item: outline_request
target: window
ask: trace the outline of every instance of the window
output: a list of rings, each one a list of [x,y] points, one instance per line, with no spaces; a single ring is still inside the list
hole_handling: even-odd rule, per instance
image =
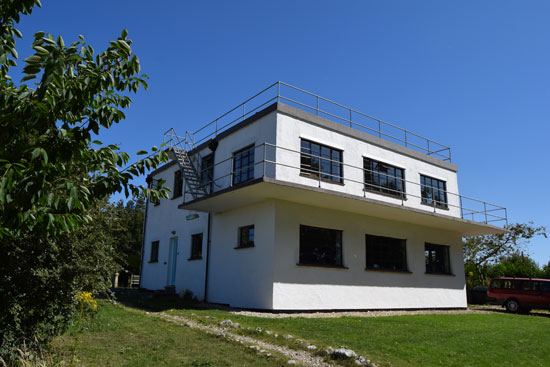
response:
[[[173,198],[176,198],[182,196],[183,181],[182,174],[181,170],[178,169],[174,174],[173,194]]]
[[[315,177],[319,177],[324,180],[342,183],[343,181],[342,152],[343,151],[302,139],[301,142],[301,158],[300,173]]]
[[[202,253],[203,237],[203,233],[198,233],[200,234],[195,234],[191,236],[191,254],[189,260],[203,259],[202,258]]]
[[[443,181],[433,178],[427,176],[421,175],[421,202],[424,204],[442,207],[447,208],[447,200],[446,185],[445,181]]]
[[[254,247],[254,225],[249,225],[251,226],[240,227],[239,230],[239,240],[237,249],[238,248]]]
[[[237,184],[254,178],[254,146],[250,146],[239,151],[233,154],[233,184]]]
[[[371,269],[407,271],[406,248],[406,240],[393,238],[369,235],[366,235],[366,268]]]
[[[160,187],[160,180],[152,179],[150,185],[148,186],[152,189],[159,189]],[[160,204],[160,200],[158,199],[154,200],[151,196],[150,201],[150,202],[156,206]]]
[[[158,262],[159,246],[159,241],[153,241],[152,243],[151,241],[151,246],[150,261],[151,263]]]
[[[304,265],[310,265],[333,266],[342,267],[342,231],[337,230],[313,227],[304,225],[300,225],[300,237],[299,264]]]
[[[213,181],[214,159],[214,154],[210,154],[202,158],[201,163],[200,181],[201,185],[208,194],[212,192]]]
[[[543,281],[541,282],[540,283],[540,290],[543,292],[550,292],[550,282],[548,281]]]
[[[379,192],[400,198],[405,198],[405,191],[404,170],[390,165],[367,158],[364,158],[364,175],[365,189],[371,191],[375,191]]]
[[[440,245],[425,243],[425,255],[426,273],[451,274],[450,267],[449,250],[449,246]]]

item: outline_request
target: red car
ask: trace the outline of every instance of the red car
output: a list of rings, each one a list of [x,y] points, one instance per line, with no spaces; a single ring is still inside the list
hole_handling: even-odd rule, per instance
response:
[[[518,312],[527,312],[534,308],[539,309],[550,309],[550,279],[520,278],[512,278],[505,277],[492,279],[487,291],[488,298],[495,303],[506,307],[507,311],[515,313]]]

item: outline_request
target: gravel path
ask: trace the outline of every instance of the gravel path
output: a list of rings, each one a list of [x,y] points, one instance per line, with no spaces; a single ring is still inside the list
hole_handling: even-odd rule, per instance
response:
[[[149,315],[157,316],[167,321],[203,331],[207,333],[213,334],[219,337],[249,345],[250,349],[262,354],[275,353],[284,355],[288,360],[292,360],[301,365],[315,367],[333,367],[334,365],[326,362],[323,358],[312,354],[306,351],[295,350],[256,339],[252,337],[240,335],[229,332],[226,328],[210,325],[202,324],[190,319],[180,316],[175,316],[161,312],[159,313],[149,313]]]
[[[489,313],[495,311],[490,309],[472,308],[467,309],[441,310],[396,310],[372,311],[326,312],[283,313],[262,312],[244,311],[231,311],[232,314],[246,316],[251,316],[263,318],[328,318],[351,317],[382,317],[408,315],[449,314],[472,314]]]

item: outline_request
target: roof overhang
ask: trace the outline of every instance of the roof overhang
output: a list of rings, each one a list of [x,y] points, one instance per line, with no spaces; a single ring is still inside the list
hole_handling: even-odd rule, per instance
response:
[[[504,228],[433,212],[385,202],[320,188],[303,185],[264,177],[246,182],[214,193],[208,196],[178,205],[180,209],[214,213],[221,213],[267,200],[274,199],[289,201],[306,205],[342,211],[429,227],[455,232],[465,237],[470,236],[505,233],[509,232]]]

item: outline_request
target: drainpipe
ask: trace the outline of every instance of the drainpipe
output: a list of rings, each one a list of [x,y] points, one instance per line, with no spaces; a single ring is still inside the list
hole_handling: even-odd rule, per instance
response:
[[[148,213],[149,201],[151,201],[147,198],[145,198],[146,205],[145,209],[144,220],[142,230],[142,242],[140,258],[140,275],[139,286],[140,290],[142,287],[142,283],[143,275],[142,271],[143,269],[144,253],[146,230],[147,217]],[[152,179],[152,177],[151,176],[147,176],[146,181],[149,185]]]
[[[210,257],[211,239],[211,215],[212,214],[208,213],[208,217],[207,238],[207,248],[206,257],[205,276],[204,295],[203,300],[205,303],[208,302],[207,296],[208,288],[209,262]]]

